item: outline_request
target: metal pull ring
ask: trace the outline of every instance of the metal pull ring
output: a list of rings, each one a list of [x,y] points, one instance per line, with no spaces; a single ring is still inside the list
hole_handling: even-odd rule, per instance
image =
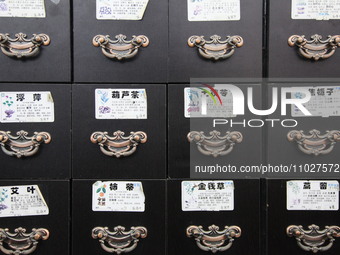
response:
[[[193,225],[188,227],[186,231],[187,237],[194,237],[197,245],[201,250],[205,251],[209,251],[213,253],[220,252],[228,250],[232,246],[234,239],[241,236],[241,228],[237,226],[227,226],[220,232],[218,226],[212,225],[208,227],[209,231],[205,231],[202,226],[197,226]]]
[[[308,226],[308,230],[304,230],[302,226],[292,225],[288,226],[286,232],[289,237],[295,237],[298,246],[305,251],[310,251],[314,253],[326,251],[331,248],[336,237],[340,237],[340,226],[327,226],[321,231],[319,226],[313,224],[313,225]]]
[[[326,59],[330,58],[334,54],[336,50],[340,45],[340,35],[332,35],[334,36],[329,35],[327,39],[323,41],[321,35],[316,34],[311,36],[311,40],[307,40],[304,35],[293,35],[288,39],[288,43],[290,47],[298,46],[298,50],[301,56],[307,59],[312,59],[316,61],[320,59]]]
[[[51,135],[47,132],[34,132],[34,136],[28,136],[28,132],[23,130],[16,132],[17,136],[13,136],[10,131],[0,131],[0,142],[2,151],[7,155],[17,157],[17,158],[33,156],[38,152],[39,146],[43,143],[47,144],[51,142]]]
[[[329,154],[333,149],[336,143],[340,141],[340,131],[338,130],[327,131],[322,136],[320,131],[314,129],[309,131],[309,135],[304,134],[304,131],[293,130],[288,133],[287,136],[289,142],[296,142],[298,146],[299,150],[306,154],[311,155],[316,155],[314,156]]]
[[[114,253],[118,254],[131,252],[136,248],[140,238],[147,238],[147,230],[144,226],[131,227],[129,231],[125,231],[125,227],[121,226],[116,226],[112,232],[106,227],[95,227],[92,231],[92,239],[99,239],[100,244],[103,250],[110,253]]]
[[[19,255],[30,254],[36,250],[39,240],[47,240],[49,237],[49,231],[43,228],[33,229],[31,233],[27,233],[25,228],[20,227],[15,229],[14,233],[10,233],[8,228],[4,229],[0,228],[0,249],[4,254],[13,255]]]
[[[143,35],[133,36],[132,40],[126,41],[127,35],[120,34],[115,36],[116,40],[111,40],[109,35],[96,35],[93,39],[93,46],[102,48],[102,52],[106,57],[119,60],[128,59],[132,58],[137,54],[140,47],[147,47],[149,44],[149,40],[147,36]]]
[[[243,142],[243,136],[239,131],[226,132],[224,136],[221,136],[221,132],[214,130],[209,133],[211,136],[207,136],[201,131],[192,131],[188,133],[187,138],[190,143],[195,142],[197,146],[198,151],[207,156],[214,156],[212,157],[224,156],[230,153],[233,149],[235,144]]]
[[[113,133],[113,136],[108,136],[108,132],[104,132],[98,131],[93,133],[90,138],[91,142],[100,146],[102,153],[108,156],[114,156],[117,158],[124,156],[129,156],[133,154],[136,150],[139,143],[146,143],[147,139],[147,133],[140,131],[134,132],[130,132],[130,135],[125,137],[124,135],[125,133],[119,130]]]
[[[27,39],[27,34],[21,33],[15,34],[15,38],[11,38],[8,33],[4,34],[0,33],[0,46],[2,51],[5,55],[10,57],[21,58],[25,57],[27,58],[36,56],[40,51],[40,46],[48,46],[51,40],[49,36],[45,34],[33,34],[33,38]]]
[[[210,36],[210,41],[205,40],[203,36],[192,35],[188,40],[189,47],[197,47],[200,55],[205,58],[215,60],[215,61],[230,58],[234,53],[236,48],[242,47],[244,42],[242,37],[237,35],[231,36],[227,36],[225,40],[221,40],[221,36],[217,35]]]

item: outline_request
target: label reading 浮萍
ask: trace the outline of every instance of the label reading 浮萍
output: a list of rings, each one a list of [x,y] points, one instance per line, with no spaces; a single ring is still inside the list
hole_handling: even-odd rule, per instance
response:
[[[323,20],[336,19],[340,19],[340,0],[292,0],[291,19],[304,19]]]
[[[0,217],[11,217],[28,216],[49,215],[49,209],[38,186],[39,185],[27,185],[23,186],[21,185],[19,186],[6,186],[0,187]]]
[[[227,21],[240,20],[240,0],[187,0],[188,10],[188,21]]]
[[[141,20],[147,7],[149,0],[96,0],[96,16],[98,20]]]
[[[44,0],[0,0],[0,17],[15,17],[36,18],[45,18],[46,16]]]
[[[220,181],[182,181],[182,210],[185,211],[234,211],[234,185],[233,181],[218,180]]]
[[[0,92],[0,123],[9,123],[32,122],[54,122],[54,105],[53,98],[51,92],[46,91],[32,92],[14,92]]]
[[[233,115],[233,99],[232,95],[230,91],[221,87],[214,87],[214,91],[208,88],[204,87],[200,88],[193,87],[189,87],[184,89],[184,116],[187,118],[193,118],[216,117],[234,117],[237,115]]]
[[[131,212],[145,212],[145,196],[143,191],[143,187],[141,182],[135,182],[113,181],[98,181],[93,184],[92,191],[92,211],[108,211]]]
[[[96,89],[95,94],[95,109],[96,119],[147,119],[147,95],[145,89]]]
[[[307,181],[300,180],[296,181],[287,181],[287,210],[324,210],[335,211],[339,210],[339,182],[330,180],[314,181]]]
[[[310,101],[302,105],[314,116],[326,117],[333,116],[340,116],[340,87],[334,86],[330,86],[328,87],[308,87],[309,92],[310,90],[311,97]],[[294,105],[291,106],[292,117],[305,117],[306,115],[301,112],[299,108]],[[293,93],[291,98],[296,99],[303,98],[305,95],[301,93]]]

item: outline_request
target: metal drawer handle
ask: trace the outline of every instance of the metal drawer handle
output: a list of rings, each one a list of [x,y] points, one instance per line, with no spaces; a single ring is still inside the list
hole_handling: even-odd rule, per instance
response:
[[[25,57],[27,58],[36,56],[40,51],[40,46],[48,46],[51,40],[49,36],[45,34],[33,34],[32,38],[28,39],[26,34],[22,33],[15,34],[15,38],[11,38],[8,34],[4,34],[0,33],[0,44],[2,52],[7,56],[12,57],[20,58]]]
[[[288,40],[288,44],[292,47],[297,46],[299,49],[299,53],[305,58],[309,59],[313,59],[316,61],[320,59],[327,59],[331,57],[335,53],[336,49],[340,46],[340,35],[332,35],[334,36],[329,35],[327,39],[323,41],[321,35],[316,34],[311,36],[311,40],[307,40],[304,35],[292,35]]]
[[[143,35],[133,36],[131,41],[126,41],[127,35],[120,34],[115,36],[116,40],[111,40],[109,35],[96,35],[93,39],[93,46],[102,48],[102,52],[106,57],[119,60],[127,59],[132,58],[137,54],[140,47],[147,47],[149,44],[149,40],[147,36]]]
[[[47,144],[51,142],[51,135],[46,132],[34,132],[34,136],[28,136],[28,132],[22,130],[17,132],[17,136],[13,136],[10,131],[0,131],[0,142],[2,151],[7,155],[11,156],[15,156],[18,158],[32,156],[38,152],[40,144],[44,143]]]
[[[117,158],[124,156],[129,156],[133,154],[136,150],[139,143],[147,143],[147,133],[140,131],[134,132],[130,132],[130,135],[125,137],[125,133],[119,130],[113,133],[113,136],[109,136],[107,132],[96,131],[92,134],[90,138],[91,142],[100,146],[102,153],[108,156],[114,156]]]
[[[131,227],[129,231],[125,231],[125,227],[121,226],[116,226],[112,232],[106,227],[95,227],[92,231],[92,239],[99,239],[100,244],[103,250],[110,253],[114,253],[118,254],[131,252],[136,248],[140,238],[147,238],[147,230],[144,226]]]
[[[212,225],[208,227],[209,231],[205,231],[202,226],[197,226],[193,225],[188,227],[186,231],[187,237],[194,237],[197,245],[201,250],[206,251],[211,251],[212,253],[221,252],[228,250],[232,246],[234,239],[241,236],[241,228],[237,226],[227,226],[220,232],[218,226]]]
[[[234,53],[236,48],[242,47],[244,42],[242,37],[237,35],[231,36],[227,36],[225,40],[221,40],[221,36],[217,35],[210,36],[210,41],[205,40],[203,36],[192,35],[188,40],[189,47],[197,47],[200,55],[206,59],[219,60],[230,58]]]
[[[192,131],[188,133],[187,138],[190,143],[195,142],[197,146],[198,151],[205,155],[210,156],[216,157],[220,156],[224,156],[230,153],[233,149],[236,143],[241,143],[243,139],[243,135],[238,131],[226,132],[224,136],[221,136],[221,132],[214,130],[209,133],[211,136],[207,136],[201,131]]]
[[[292,225],[288,226],[286,232],[289,237],[295,237],[298,246],[305,251],[311,251],[314,253],[326,251],[331,248],[336,237],[340,237],[340,226],[327,226],[321,231],[319,226],[313,224],[313,225],[308,226],[308,230],[304,230],[302,226]]]
[[[47,240],[49,237],[49,231],[43,228],[33,229],[31,233],[27,233],[25,228],[20,227],[16,229],[15,228],[14,233],[10,233],[8,228],[4,229],[0,228],[0,249],[3,253],[11,255],[19,255],[30,254],[36,250],[39,240]]]
[[[340,141],[340,131],[338,130],[327,131],[322,136],[320,131],[314,129],[309,131],[309,135],[304,134],[304,131],[293,130],[288,133],[287,136],[289,142],[296,142],[300,150],[305,154],[318,156],[319,155],[324,155],[330,153],[333,149],[336,143]]]

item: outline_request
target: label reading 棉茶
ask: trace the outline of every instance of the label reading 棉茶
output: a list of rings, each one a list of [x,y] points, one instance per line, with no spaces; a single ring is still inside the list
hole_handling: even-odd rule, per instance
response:
[[[95,111],[96,119],[147,119],[147,95],[145,89],[95,89]]]
[[[330,86],[328,87],[307,87],[311,95],[311,99],[306,103],[302,105],[314,116],[326,117],[335,116],[340,116],[340,87],[334,86]],[[291,113],[292,117],[305,117],[306,115],[300,111],[300,109],[293,104],[291,107]],[[302,93],[293,93],[291,98],[296,99],[303,98],[306,96]]]
[[[318,181],[299,180],[297,181],[287,181],[287,210],[322,210],[335,211],[339,210],[339,181],[326,180]]]
[[[188,21],[227,21],[240,20],[240,0],[187,0],[188,12]]]
[[[38,186],[39,185],[21,185],[19,186],[6,186],[0,187],[0,217],[13,217],[28,216],[49,215],[49,209]]]
[[[291,19],[306,19],[321,20],[340,19],[340,0],[292,0]]]
[[[141,20],[147,7],[149,0],[96,0],[96,16],[98,20]]]
[[[10,123],[33,122],[54,122],[54,105],[53,98],[51,92],[46,91],[32,92],[14,92],[0,92],[0,123]]]
[[[218,180],[220,181],[182,181],[181,190],[182,188],[182,210],[185,211],[234,211],[234,185],[233,181]]]
[[[233,97],[230,91],[221,87],[214,87],[214,91],[211,91],[211,89],[204,87],[200,88],[194,87],[188,87],[184,89],[184,116],[187,118],[193,118],[216,117],[234,117],[237,115],[233,115]]]
[[[45,6],[44,0],[0,0],[0,17],[14,17],[35,18],[44,18],[46,17]]]
[[[145,196],[143,191],[143,187],[141,182],[135,182],[113,181],[98,181],[92,185],[92,211],[107,211],[130,212],[145,212]]]

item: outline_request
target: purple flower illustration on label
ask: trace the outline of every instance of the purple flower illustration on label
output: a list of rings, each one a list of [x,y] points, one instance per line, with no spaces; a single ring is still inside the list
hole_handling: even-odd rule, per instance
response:
[[[108,113],[112,112],[111,111],[110,107],[104,106],[100,106],[99,108],[99,112],[103,114]]]
[[[11,118],[13,114],[15,111],[10,109],[11,110],[7,110],[5,111],[6,117],[7,118]]]
[[[8,208],[5,204],[1,204],[8,198],[8,193],[7,195],[8,190],[6,189],[2,189],[2,190],[0,194],[0,211],[4,210]]]

